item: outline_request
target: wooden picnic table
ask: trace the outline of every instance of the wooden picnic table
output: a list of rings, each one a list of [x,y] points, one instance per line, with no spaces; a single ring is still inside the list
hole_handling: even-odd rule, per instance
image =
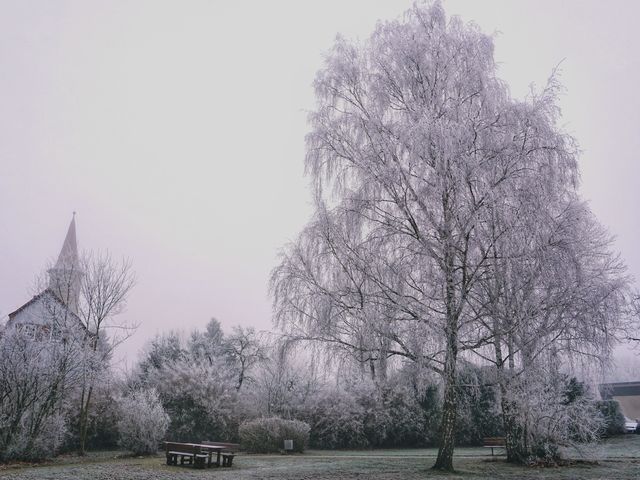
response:
[[[218,451],[217,464],[220,467],[220,459],[222,456],[222,467],[231,467],[235,456],[235,452],[239,449],[240,445],[236,443],[231,443],[215,441],[208,441],[202,440],[200,443],[209,446],[214,446],[217,448],[221,447],[223,448],[222,452]]]
[[[203,450],[208,451],[209,457],[208,466],[211,467],[212,465],[212,456],[214,452],[217,454],[216,462],[216,466],[220,468],[221,462],[220,463],[222,451],[226,448],[225,446],[217,445],[197,444],[193,445],[199,447]]]
[[[186,451],[184,453],[189,453],[199,451],[208,455],[207,467],[211,467],[214,464],[212,460],[213,453],[217,453],[215,465],[218,467],[220,466],[221,454],[227,447],[223,445],[214,445],[193,443],[177,442],[165,442],[167,457],[167,461],[169,464],[170,455],[171,451],[178,452]],[[174,464],[177,464],[177,457],[176,460]],[[195,464],[195,456],[194,458],[194,466]]]

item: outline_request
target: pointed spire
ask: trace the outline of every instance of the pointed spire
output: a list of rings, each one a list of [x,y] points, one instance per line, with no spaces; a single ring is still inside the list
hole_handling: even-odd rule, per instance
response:
[[[82,274],[77,247],[75,217],[75,211],[70,224],[61,250],[56,263],[53,268],[48,270],[49,276],[49,290],[55,294],[73,313],[78,314],[78,308]]]
[[[54,268],[57,269],[65,269],[78,268],[79,264],[79,259],[77,245],[76,235],[75,216],[76,212],[74,210],[72,219],[70,224],[61,250]]]

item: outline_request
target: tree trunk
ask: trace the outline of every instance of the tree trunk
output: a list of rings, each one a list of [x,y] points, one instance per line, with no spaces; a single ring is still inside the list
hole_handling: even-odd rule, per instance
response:
[[[528,451],[523,429],[518,420],[518,416],[517,405],[512,401],[508,399],[508,389],[504,377],[500,379],[501,403],[501,407],[505,437],[505,445],[508,462],[521,464],[526,462],[528,455]],[[499,371],[504,368],[500,365]]]
[[[82,407],[80,415],[80,437],[79,454],[83,456],[86,452],[86,443],[88,432],[88,410],[90,406],[91,396],[92,398],[93,385],[90,385],[88,391],[86,399]]]
[[[494,343],[496,356],[497,376],[501,397],[501,408],[505,438],[505,446],[507,454],[507,461],[513,463],[521,464],[525,463],[529,455],[526,439],[522,426],[518,420],[518,410],[517,405],[508,397],[509,389],[508,382],[510,381],[505,373],[501,341],[501,336],[497,335]],[[510,356],[510,363],[513,357]]]
[[[98,339],[98,334],[91,342],[92,360],[88,374],[88,376],[84,379],[79,422],[79,453],[82,457],[86,452],[86,447],[88,431],[88,415],[91,404],[92,394],[95,380],[94,376],[95,372],[93,369],[96,368],[92,361],[97,351]]]
[[[459,312],[456,300],[455,271],[454,259],[456,250],[452,247],[451,222],[451,217],[448,207],[449,202],[448,195],[444,194],[443,199],[443,207],[445,214],[445,227],[443,237],[445,245],[444,251],[445,295],[446,314],[444,331],[446,344],[446,349],[444,371],[444,398],[440,434],[439,454],[432,469],[453,472],[453,455],[455,444],[455,432],[457,412],[457,365],[458,343],[458,320]]]
[[[456,369],[457,361],[457,330],[453,330],[448,333],[448,345],[445,363],[444,380],[444,398],[442,416],[440,431],[440,444],[437,459],[432,469],[453,472],[453,455],[455,444],[455,431],[457,415],[457,385],[456,387],[457,375]]]

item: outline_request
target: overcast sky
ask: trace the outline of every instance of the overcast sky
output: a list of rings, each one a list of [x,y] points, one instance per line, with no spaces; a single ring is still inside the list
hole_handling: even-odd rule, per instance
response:
[[[410,1],[335,0],[309,1],[23,1],[0,1],[0,318],[29,300],[34,279],[60,250],[73,211],[77,211],[78,242],[83,249],[106,250],[131,259],[139,279],[125,314],[142,325],[121,351],[131,364],[142,345],[155,334],[172,329],[202,328],[215,315],[227,331],[235,324],[271,328],[271,308],[266,285],[280,248],[295,237],[311,214],[308,180],[303,175],[306,112],[315,105],[311,83],[337,33],[352,38],[366,38],[378,20],[395,18],[411,5]],[[640,75],[638,27],[639,1],[509,1],[445,0],[446,12],[477,23],[485,33],[494,33],[499,75],[508,82],[515,97],[523,97],[532,82],[541,85],[560,61],[566,93],[561,102],[565,127],[581,144],[582,193],[600,219],[617,238],[617,245],[634,276],[640,278],[639,230]]]

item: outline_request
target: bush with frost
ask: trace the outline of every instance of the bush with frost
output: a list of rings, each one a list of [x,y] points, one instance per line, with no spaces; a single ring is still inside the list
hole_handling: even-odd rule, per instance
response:
[[[31,461],[44,459],[55,455],[63,445],[68,432],[68,427],[64,412],[69,393],[77,384],[78,378],[77,345],[73,342],[57,342],[37,341],[29,331],[13,329],[0,338],[0,461],[25,460]]]
[[[124,448],[131,451],[137,455],[153,454],[157,451],[159,443],[163,439],[169,424],[169,417],[164,410],[155,389],[139,389],[131,392],[119,401],[120,418],[118,422],[118,429],[120,433],[120,445]]]
[[[239,432],[242,448],[252,453],[268,453],[280,451],[284,446],[284,440],[293,440],[293,449],[297,452],[302,453],[308,441],[309,435],[309,425],[305,422],[294,420],[287,420],[276,417],[269,418],[260,418],[242,424],[239,429]]]

